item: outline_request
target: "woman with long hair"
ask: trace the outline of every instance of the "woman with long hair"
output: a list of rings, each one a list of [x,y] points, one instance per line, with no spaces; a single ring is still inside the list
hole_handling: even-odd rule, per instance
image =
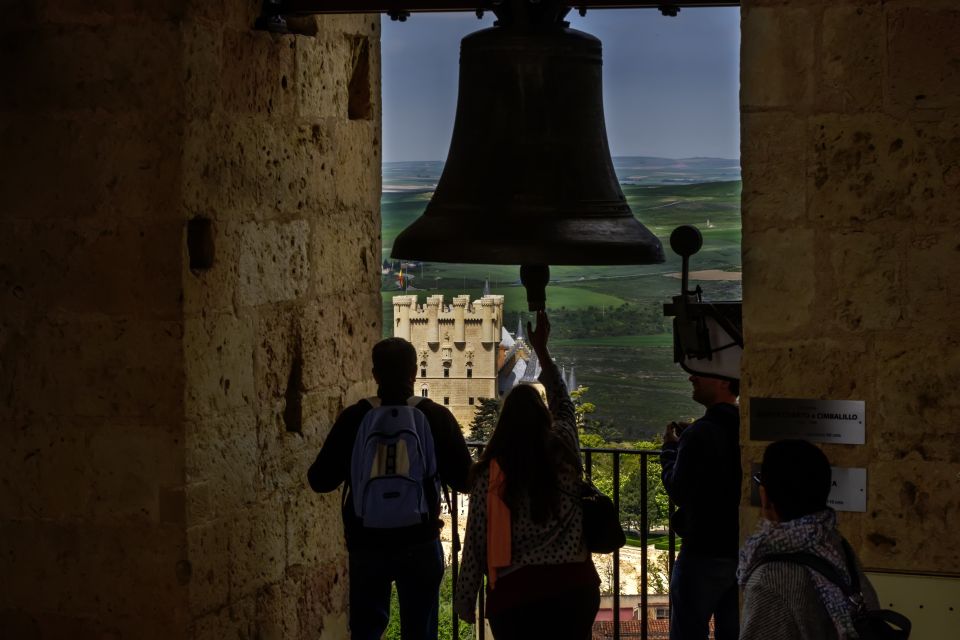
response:
[[[491,438],[472,474],[472,485],[461,571],[457,583],[456,612],[463,620],[474,622],[477,597],[484,574],[487,578],[486,614],[497,640],[543,637],[577,640],[589,638],[599,603],[599,579],[583,539],[579,494],[581,464],[574,405],[547,348],[550,327],[546,312],[539,311],[535,330],[528,322],[528,337],[543,369],[539,378],[545,389],[549,406],[534,385],[518,385],[507,395]]]

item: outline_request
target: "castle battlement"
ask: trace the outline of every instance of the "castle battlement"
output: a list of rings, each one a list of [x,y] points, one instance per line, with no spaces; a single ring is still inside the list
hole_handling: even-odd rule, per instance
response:
[[[450,305],[444,305],[444,295],[428,295],[424,304],[418,304],[418,295],[398,295],[393,297],[394,317],[394,335],[411,341],[411,325],[426,325],[426,343],[431,344],[439,344],[441,335],[440,326],[445,325],[445,335],[452,329],[452,339],[454,343],[463,344],[466,340],[466,324],[480,324],[479,340],[485,344],[499,342],[502,324],[504,295],[485,295],[471,302],[468,295],[455,296]]]

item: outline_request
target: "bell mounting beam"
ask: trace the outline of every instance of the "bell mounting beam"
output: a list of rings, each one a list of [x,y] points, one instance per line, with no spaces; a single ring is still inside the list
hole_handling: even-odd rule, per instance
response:
[[[347,13],[386,13],[392,16],[420,12],[472,12],[495,11],[503,6],[505,0],[264,0],[264,14],[290,16],[320,14]],[[690,7],[732,7],[741,5],[739,0],[685,0],[673,2],[665,0],[581,0],[573,2],[558,2],[574,10],[601,9],[656,8],[675,16],[675,9]]]

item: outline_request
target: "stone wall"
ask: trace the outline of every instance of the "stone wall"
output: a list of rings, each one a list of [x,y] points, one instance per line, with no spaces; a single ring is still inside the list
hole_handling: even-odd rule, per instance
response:
[[[853,541],[867,567],[960,574],[960,435],[956,423],[960,403],[955,387],[960,375],[960,327],[954,306],[960,290],[960,81],[960,9],[953,0],[810,0],[800,3],[771,0],[744,0],[742,7],[742,130],[744,317],[747,347],[744,358],[744,440],[748,439],[749,396],[865,400],[867,411],[867,443],[862,446],[829,445],[824,449],[835,465],[868,468],[868,498],[866,514],[840,514],[843,531]],[[759,461],[765,442],[747,442],[744,460]],[[755,509],[745,509],[747,525],[753,522]]]
[[[0,399],[0,637],[247,638],[346,637],[345,557],[336,495],[316,496],[305,487],[305,473],[340,407],[371,391],[369,348],[380,335],[379,266],[379,17],[362,15],[299,21],[296,36],[252,31],[259,1],[192,2],[180,0],[154,3],[96,2],[21,3],[5,6],[0,57],[4,90],[0,96]]]

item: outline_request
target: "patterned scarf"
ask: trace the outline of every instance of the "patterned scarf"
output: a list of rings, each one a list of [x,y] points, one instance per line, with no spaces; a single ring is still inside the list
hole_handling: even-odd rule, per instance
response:
[[[738,581],[742,588],[762,558],[768,554],[804,552],[821,557],[836,567],[845,579],[849,577],[835,513],[831,508],[782,523],[774,523],[763,519],[755,533],[746,542],[741,550],[738,571]],[[806,568],[811,576],[820,599],[824,605],[840,637],[858,638],[852,622],[848,601],[841,589],[812,569]]]

